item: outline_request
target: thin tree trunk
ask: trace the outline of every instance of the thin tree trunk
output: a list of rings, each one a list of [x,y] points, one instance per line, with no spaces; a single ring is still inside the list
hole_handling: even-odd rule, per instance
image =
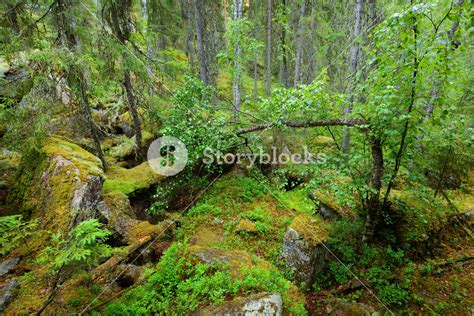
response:
[[[86,125],[90,132],[93,140],[96,153],[101,161],[104,171],[107,171],[108,167],[100,143],[99,130],[94,122],[91,114],[90,107],[86,92],[88,83],[87,70],[80,66],[73,66],[71,70],[68,74],[68,80],[71,84],[75,84],[79,90],[79,109],[82,117],[85,121]],[[79,37],[76,36],[75,31],[76,23],[74,20],[74,16],[67,12],[72,9],[72,2],[69,0],[57,0],[55,6],[55,17],[58,30],[63,44],[78,55],[80,55],[82,51],[82,45]]]
[[[131,114],[134,125],[135,131],[136,141],[139,151],[139,155],[141,155],[142,145],[142,138],[141,123],[137,109],[137,104],[136,99],[133,93],[132,83],[131,82],[130,73],[128,69],[124,69],[124,84],[127,95],[129,110]]]
[[[150,60],[153,59],[154,55],[153,49],[150,44],[150,32],[148,15],[147,4],[147,0],[141,0],[141,7],[143,22],[143,28],[147,45],[147,56]],[[149,77],[151,82],[153,82],[154,77],[152,67],[149,63],[151,62],[147,61],[145,66],[147,71],[148,77]],[[152,94],[153,90],[151,85],[148,88],[149,93]]]
[[[242,61],[241,62],[242,57],[240,43],[238,38],[235,43],[235,48],[236,52],[235,55],[234,70],[235,72],[233,80],[233,95],[234,115],[234,119],[238,119],[238,114],[240,110],[241,96],[241,92],[240,87],[241,83]],[[238,23],[239,20],[242,16],[242,0],[234,0],[234,12],[233,19],[234,17],[234,22]],[[238,29],[237,31],[239,32],[242,30]]]
[[[195,14],[196,30],[197,44],[198,54],[200,73],[200,79],[204,84],[209,84],[208,80],[207,69],[204,50],[203,41],[202,27],[200,7],[201,3],[199,2],[202,0],[194,0],[194,8]]]
[[[286,40],[287,36],[285,27],[283,27],[281,31],[280,42],[281,51],[282,57],[281,55],[280,74],[280,82],[287,88],[289,88],[288,69],[288,60],[287,51]],[[287,4],[286,0],[282,0],[282,4],[284,8],[288,5]]]
[[[301,71],[303,59],[303,25],[304,27],[303,19],[304,11],[305,13],[306,0],[302,0],[301,4],[300,9],[297,16],[298,21],[297,30],[297,42],[296,53],[295,66],[294,85],[295,89],[301,81]]]
[[[194,70],[194,59],[193,38],[193,33],[194,35],[193,28],[192,15],[189,9],[189,0],[181,0],[181,15],[185,25],[185,42],[186,54],[188,58],[191,72],[195,71]]]
[[[356,75],[358,66],[358,56],[360,48],[359,47],[358,37],[360,36],[361,32],[361,20],[362,14],[363,0],[356,0],[355,12],[354,13],[355,17],[355,21],[353,34],[354,40],[351,49],[350,69],[351,81],[348,96],[348,104],[345,110],[345,116],[349,118],[354,100],[354,91],[356,79]],[[343,148],[346,152],[349,148],[350,144],[350,131],[349,127],[346,127],[343,145]]]
[[[271,65],[272,43],[272,0],[267,0],[267,15],[266,38],[266,62],[265,60],[266,67],[265,72],[266,92],[267,96],[271,96]]]
[[[383,169],[383,153],[380,139],[370,136],[369,137],[369,142],[370,142],[373,165],[372,169],[371,190],[369,192],[367,207],[368,212],[364,228],[362,240],[365,243],[373,239],[376,227],[379,221],[381,208],[380,199],[380,193],[382,185]]]
[[[257,100],[258,94],[258,62],[257,57],[258,59],[258,54],[257,49],[254,49],[253,59],[253,98]],[[254,0],[254,13],[253,11],[254,17],[254,39],[257,40],[258,32],[258,1]]]
[[[413,32],[414,46],[413,53],[414,51],[413,62],[413,71],[411,84],[410,103],[407,112],[407,118],[405,121],[404,128],[403,128],[400,142],[399,149],[396,156],[394,169],[390,178],[384,198],[383,202],[383,206],[387,206],[388,198],[392,189],[400,167],[403,156],[403,152],[405,148],[406,138],[408,134],[410,121],[409,117],[414,107],[416,99],[416,87],[419,63],[417,53],[417,42],[418,34],[417,21],[416,16],[413,16],[412,20],[413,26],[412,25]]]

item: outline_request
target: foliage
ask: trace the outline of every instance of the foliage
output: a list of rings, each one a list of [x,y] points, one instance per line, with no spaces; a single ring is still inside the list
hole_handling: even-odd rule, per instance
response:
[[[62,270],[72,270],[72,272],[76,272],[82,269],[90,266],[97,265],[100,259],[106,258],[111,255],[111,247],[105,243],[108,237],[111,233],[108,230],[102,229],[102,224],[99,223],[97,219],[90,219],[79,224],[66,234],[62,233],[57,233],[53,235],[51,245],[43,249],[38,259],[38,263],[46,265],[51,272],[56,273]]]
[[[186,243],[174,243],[165,253],[155,269],[148,272],[146,283],[128,292],[125,296],[123,301],[115,301],[107,307],[107,315],[126,314],[142,315],[153,313],[170,313],[181,315],[194,311],[200,306],[207,304],[222,304],[226,298],[266,291],[277,291],[281,293],[289,290],[290,283],[286,280],[276,271],[256,267],[242,270],[243,277],[234,280],[228,266],[222,263],[208,264],[194,262],[186,251],[187,247]]]
[[[24,242],[35,233],[35,230],[37,226],[37,220],[24,221],[22,215],[13,215],[11,216],[4,216],[0,217],[0,255],[4,256]]]

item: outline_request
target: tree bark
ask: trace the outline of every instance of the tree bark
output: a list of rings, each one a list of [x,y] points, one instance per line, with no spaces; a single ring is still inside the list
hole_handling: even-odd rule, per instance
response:
[[[258,54],[257,49],[254,49],[253,59],[253,98],[257,100],[258,94],[258,62],[257,57],[258,59]],[[257,40],[258,32],[258,0],[254,0],[254,12],[253,10],[254,18],[254,39]]]
[[[194,9],[196,26],[196,30],[197,44],[199,64],[200,74],[200,79],[204,84],[209,84],[208,78],[206,61],[205,56],[203,41],[202,27],[201,14],[201,0],[194,0]]]
[[[373,239],[376,227],[379,221],[381,209],[380,198],[380,194],[382,186],[383,168],[383,153],[380,139],[376,138],[372,136],[368,136],[370,144],[373,164],[372,171],[371,188],[372,190],[368,193],[369,197],[368,196],[367,210],[368,212],[363,232],[362,241],[365,243]]]
[[[134,124],[136,140],[137,146],[139,151],[139,155],[141,155],[142,145],[142,138],[141,123],[138,112],[136,99],[134,95],[130,75],[129,69],[124,69],[124,84],[127,95],[128,104],[130,113]]]
[[[237,40],[235,42],[234,70],[235,72],[233,78],[233,97],[234,115],[234,119],[238,119],[238,115],[240,110],[241,96],[241,83],[242,61],[242,56],[239,38],[237,36]],[[234,12],[233,16],[234,22],[238,23],[242,16],[242,0],[234,0]],[[238,32],[242,31],[239,28],[237,31]]]
[[[350,69],[351,81],[348,96],[348,104],[345,110],[345,116],[349,118],[354,100],[354,91],[356,79],[356,75],[358,66],[358,56],[360,48],[359,47],[358,38],[361,33],[361,23],[363,0],[356,0],[356,3],[354,12],[355,20],[353,34],[354,40],[351,49]],[[346,126],[344,139],[343,144],[343,148],[346,152],[349,148],[350,144],[350,128]]]
[[[295,66],[294,85],[295,89],[301,81],[301,71],[303,59],[303,25],[304,27],[303,18],[306,4],[306,0],[302,0],[300,8],[297,17],[298,21],[297,32],[297,42],[296,53]]]
[[[272,0],[267,0],[267,15],[266,38],[266,60],[265,62],[266,66],[265,72],[266,92],[267,96],[271,96],[271,66],[272,44]]]

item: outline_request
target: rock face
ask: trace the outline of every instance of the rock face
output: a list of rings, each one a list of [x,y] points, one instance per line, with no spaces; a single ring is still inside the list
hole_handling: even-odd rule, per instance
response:
[[[10,272],[16,265],[19,261],[19,258],[13,258],[4,261],[1,263],[0,264],[0,277],[1,277]]]
[[[0,313],[2,313],[8,304],[10,304],[14,299],[16,295],[16,289],[19,288],[19,283],[15,280],[17,279],[12,279],[6,285],[5,284],[1,290],[0,288]]]
[[[239,298],[220,306],[210,306],[200,310],[194,315],[205,316],[209,315],[234,316],[252,316],[263,315],[267,316],[274,315],[282,315],[282,299],[279,294],[265,293],[261,293],[244,298]]]
[[[327,263],[328,257],[328,253],[324,245],[327,239],[327,232],[322,221],[307,214],[301,214],[296,217],[288,228],[283,240],[282,250],[279,256],[285,263],[295,274],[295,279],[299,282],[304,282],[308,285],[312,283],[314,276],[322,270]]]

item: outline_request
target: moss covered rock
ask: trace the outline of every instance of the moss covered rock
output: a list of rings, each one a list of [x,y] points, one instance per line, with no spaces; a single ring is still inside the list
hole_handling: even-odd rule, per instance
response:
[[[128,196],[132,195],[138,191],[144,190],[161,181],[164,177],[155,173],[151,168],[148,162],[145,162],[135,167],[130,169],[115,166],[111,166],[107,174],[107,178],[104,184],[103,189],[104,193],[121,193]]]
[[[321,219],[312,216],[308,214],[299,214],[292,222],[288,228],[283,240],[282,251],[281,249],[280,257],[285,263],[287,267],[294,271],[296,280],[310,285],[314,276],[324,268],[327,262],[327,249],[323,246],[327,239],[328,235],[325,225]]]
[[[50,137],[45,140],[42,152],[33,157],[25,157],[22,161],[19,168],[19,175],[14,188],[8,198],[10,206],[15,206],[21,210],[31,213],[33,217],[39,218],[41,226],[56,231],[69,229],[79,222],[94,215],[98,205],[104,176],[99,159],[89,152],[63,138],[57,137]]]

